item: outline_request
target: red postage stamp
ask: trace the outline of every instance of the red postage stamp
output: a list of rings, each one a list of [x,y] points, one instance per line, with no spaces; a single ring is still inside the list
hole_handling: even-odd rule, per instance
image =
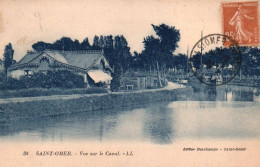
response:
[[[226,3],[222,3],[223,23],[223,31],[225,35],[229,36],[239,43],[239,45],[250,46],[255,46],[259,44],[259,30],[258,9],[258,2],[234,2],[230,3],[228,2]],[[225,43],[225,46],[228,46],[231,42],[227,40]]]

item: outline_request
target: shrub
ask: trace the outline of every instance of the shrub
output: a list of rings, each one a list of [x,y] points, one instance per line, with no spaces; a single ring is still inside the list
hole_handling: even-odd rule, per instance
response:
[[[41,73],[43,72],[33,73],[32,75],[28,76],[22,76],[19,80],[12,78],[8,78],[8,80],[3,82],[2,86],[0,86],[0,89],[5,89],[12,90],[16,89],[35,88],[70,88],[68,89],[75,88],[84,88],[84,77],[73,73],[69,71],[48,71],[47,74]]]

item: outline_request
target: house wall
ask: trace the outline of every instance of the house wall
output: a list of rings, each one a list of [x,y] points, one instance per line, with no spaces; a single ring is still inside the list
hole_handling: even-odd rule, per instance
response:
[[[8,77],[13,77],[11,78],[19,79],[20,77],[25,75],[25,71],[23,70],[16,70],[14,71],[8,72]]]
[[[19,79],[21,76],[29,74],[29,75],[35,72],[43,71],[46,72],[49,70],[54,70],[49,66],[54,64],[54,59],[46,54],[42,54],[42,55],[36,58],[32,61],[29,63],[34,64],[40,65],[37,67],[27,67],[23,69],[11,71],[8,72],[8,76],[14,78]]]

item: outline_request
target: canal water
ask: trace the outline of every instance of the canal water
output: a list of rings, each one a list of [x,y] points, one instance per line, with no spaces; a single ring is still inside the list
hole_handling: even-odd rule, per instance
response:
[[[0,124],[0,141],[22,142],[71,141],[104,142],[147,142],[155,144],[169,144],[182,139],[254,139],[260,137],[260,90],[257,88],[252,88],[226,85],[224,85],[212,90],[206,87],[201,90],[194,92],[189,92],[189,95],[182,101],[163,102],[150,104],[142,106],[99,111],[85,112],[74,114],[43,118],[38,120],[25,120],[4,124]]]

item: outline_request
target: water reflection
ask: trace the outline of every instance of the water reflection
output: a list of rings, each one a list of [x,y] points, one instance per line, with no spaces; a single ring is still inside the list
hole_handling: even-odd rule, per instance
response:
[[[255,138],[260,137],[260,125],[259,118],[260,120],[259,106],[259,102],[243,102],[243,103],[236,101],[226,102],[228,101],[219,101],[215,102],[211,101],[204,101],[200,103],[199,101],[191,101],[185,102],[173,102],[169,104],[169,107],[175,109],[175,120],[174,124],[175,130],[175,135],[177,139],[185,139],[189,138],[194,139],[194,138],[201,139],[209,138],[216,139],[220,139],[229,138],[227,139]]]
[[[214,86],[216,87],[203,84],[201,84],[199,89],[196,89],[195,94],[187,99],[191,100],[208,101],[259,101],[259,96],[260,92],[259,88],[250,87],[240,86],[226,85]]]
[[[152,142],[159,143],[170,143],[172,138],[172,121],[171,110],[166,108],[167,104],[156,104],[151,107],[151,104],[142,108],[133,110],[128,108],[122,108],[118,109],[88,112],[83,112],[75,114],[63,115],[52,117],[48,117],[37,120],[22,120],[8,124],[0,124],[0,140],[35,141],[62,141],[71,140],[104,141],[122,140],[133,141],[139,140],[144,141],[151,139]]]
[[[189,96],[186,101],[179,101],[149,104],[133,108],[122,108],[110,110],[105,110],[89,112],[83,112],[75,114],[64,115],[53,117],[48,117],[37,120],[24,120],[7,124],[0,124],[0,141],[24,141],[28,142],[35,141],[73,141],[77,140],[88,141],[97,141],[104,142],[109,141],[118,142],[122,141],[133,142],[148,142],[160,144],[167,144],[183,138],[250,138],[260,137],[260,130],[259,93],[259,89],[242,87],[226,86],[221,87],[217,87],[209,91],[207,89],[199,92],[195,92],[193,96]]]
[[[145,130],[144,131],[146,136],[151,139],[152,142],[159,143],[171,143],[174,135],[173,128],[172,124],[174,116],[173,117],[174,112],[172,108],[168,108],[165,104],[161,105],[158,105],[148,109],[150,110],[146,112],[145,113],[145,120],[144,118],[145,126]]]
[[[113,130],[116,127],[117,119],[120,113],[116,110],[110,110],[106,111],[84,112],[76,114],[63,115],[52,117],[46,117],[41,119],[35,120],[23,120],[12,123],[7,125],[5,124],[0,125],[1,132],[1,136],[8,138],[14,138],[18,140],[39,140],[44,141],[48,140],[55,141],[62,141],[67,139],[71,139],[79,137],[83,139],[94,140],[98,140],[102,141],[103,134]],[[24,132],[26,134],[24,137]]]

